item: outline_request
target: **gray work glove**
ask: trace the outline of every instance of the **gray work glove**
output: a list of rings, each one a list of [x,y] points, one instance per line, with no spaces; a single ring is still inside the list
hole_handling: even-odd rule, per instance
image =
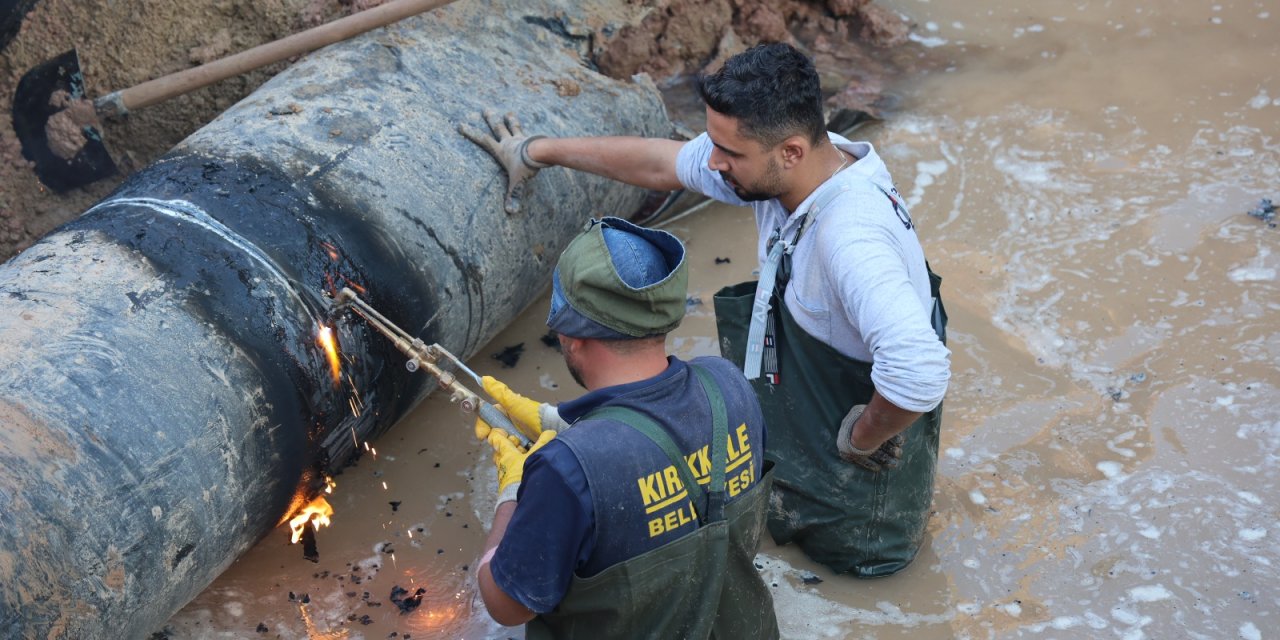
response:
[[[866,408],[866,405],[854,405],[843,419],[837,437],[837,448],[840,456],[844,461],[856,464],[872,472],[878,472],[885,469],[894,469],[898,467],[905,438],[903,433],[897,434],[875,449],[863,450],[855,448],[851,441],[852,432],[855,424]]]
[[[461,134],[484,149],[498,161],[508,176],[508,186],[504,208],[508,214],[518,214],[527,183],[539,170],[550,165],[534,161],[528,156],[527,145],[534,140],[546,137],[541,135],[525,136],[516,114],[508,113],[504,116],[499,116],[494,110],[485,110],[482,115],[490,130],[491,134],[465,124],[459,124],[457,128]]]

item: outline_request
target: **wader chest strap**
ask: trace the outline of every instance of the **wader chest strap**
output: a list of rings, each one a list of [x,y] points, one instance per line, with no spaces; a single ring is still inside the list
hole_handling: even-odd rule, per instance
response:
[[[794,249],[804,231],[822,210],[833,200],[849,188],[843,184],[828,182],[821,187],[818,195],[802,216],[794,234],[789,241],[782,238],[780,230],[771,241],[772,245],[761,270],[753,303],[744,359],[744,375],[749,381],[760,377],[765,347],[766,328],[777,278],[778,270],[784,255],[789,255]]]
[[[676,469],[682,483],[688,491],[692,507],[700,525],[723,520],[724,495],[728,437],[727,412],[723,396],[718,385],[706,371],[695,365],[689,365],[708,397],[713,419],[713,431],[710,445],[711,467],[708,490],[704,492],[691,471],[688,462],[671,437],[655,420],[637,410],[625,407],[604,407],[588,413],[587,419],[611,419],[628,425],[646,437],[662,450]]]

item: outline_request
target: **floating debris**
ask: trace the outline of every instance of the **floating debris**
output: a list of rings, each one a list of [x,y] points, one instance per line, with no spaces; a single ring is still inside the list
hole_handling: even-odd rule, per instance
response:
[[[722,264],[731,263],[730,257],[715,257],[715,264]]]
[[[804,584],[809,585],[814,585],[822,583],[823,579],[813,573],[805,572],[801,577]]]
[[[305,527],[301,534],[301,541],[303,544],[303,554],[305,559],[318,564],[319,556],[318,548],[316,540],[315,529],[311,527]]]
[[[492,355],[491,357],[499,361],[507,368],[513,368],[519,360],[524,350],[524,342],[515,345],[506,347],[498,353]]]
[[[558,339],[558,334],[553,330],[549,331],[540,338],[540,341],[545,345],[560,351],[561,349],[560,343]]]
[[[686,296],[686,308],[691,308],[700,306],[704,303],[700,297],[692,296]]]
[[[1258,207],[1247,212],[1252,217],[1254,217],[1266,223],[1268,227],[1275,228],[1277,224],[1275,219],[1277,210],[1271,199],[1260,199],[1260,203]]]
[[[257,633],[263,634],[269,632],[269,628],[261,621],[256,628]]]
[[[393,512],[397,512],[400,505],[401,505],[402,501],[389,501],[389,503]]]
[[[411,594],[405,589],[397,585],[391,590],[390,599],[400,610],[402,614],[409,613],[418,607],[421,603],[425,590],[424,588],[419,588]]]

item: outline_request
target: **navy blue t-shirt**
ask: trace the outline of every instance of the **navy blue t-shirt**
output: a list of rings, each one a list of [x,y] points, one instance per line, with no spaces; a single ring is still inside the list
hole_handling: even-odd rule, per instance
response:
[[[538,614],[555,610],[576,575],[588,577],[697,530],[697,514],[704,506],[692,504],[669,459],[656,445],[630,427],[612,420],[579,420],[593,410],[607,405],[634,408],[657,422],[672,437],[697,481],[705,487],[710,473],[709,447],[712,425],[710,408],[704,392],[686,363],[671,356],[667,370],[650,379],[599,389],[559,406],[560,417],[574,425],[526,460],[516,511],[490,565],[496,584],[509,596]],[[692,361],[715,378],[725,398],[729,423],[725,497],[731,503],[759,480],[763,468],[765,437],[763,420],[755,394],[738,369],[722,358],[708,357]]]

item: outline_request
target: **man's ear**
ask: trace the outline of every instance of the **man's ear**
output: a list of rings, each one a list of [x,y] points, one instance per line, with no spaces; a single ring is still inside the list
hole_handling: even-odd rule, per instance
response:
[[[790,169],[800,164],[807,156],[810,152],[812,148],[804,136],[796,135],[787,138],[780,143],[781,161],[783,169]]]
[[[578,348],[580,348],[581,341],[575,338],[557,334],[557,338],[561,348],[561,352],[564,353],[576,352]]]

